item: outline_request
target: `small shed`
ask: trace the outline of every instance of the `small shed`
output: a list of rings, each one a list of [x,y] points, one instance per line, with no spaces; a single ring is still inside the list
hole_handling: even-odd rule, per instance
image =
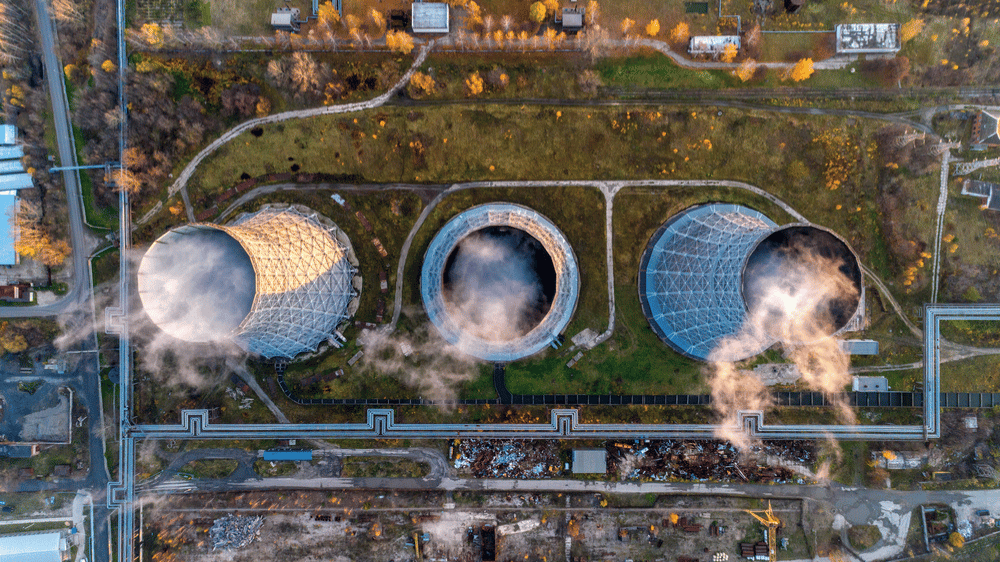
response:
[[[310,450],[297,450],[293,451],[264,451],[262,455],[264,461],[311,461],[313,458],[313,452]]]
[[[886,377],[876,376],[853,376],[852,391],[859,392],[886,392],[890,390]]]
[[[716,55],[721,54],[727,45],[732,44],[739,50],[741,43],[740,35],[720,35],[718,36],[693,36],[689,38],[688,53],[694,55],[703,55],[701,54]]]
[[[276,30],[294,32],[298,32],[300,28],[299,18],[300,14],[300,10],[296,8],[281,7],[271,14],[271,25]]]
[[[842,340],[840,343],[840,347],[843,352],[849,355],[878,355],[879,351],[879,345],[878,341],[872,340]]]
[[[900,24],[896,23],[865,23],[863,24],[839,24],[835,26],[836,44],[836,54],[894,54],[901,49]]]
[[[579,449],[573,451],[572,470],[574,474],[605,474],[607,471],[607,452],[603,449]]]
[[[449,33],[449,5],[445,3],[433,2],[417,2],[412,4],[412,13],[411,22],[413,33]]]
[[[0,125],[0,145],[12,145],[16,144],[17,138],[17,131],[16,126],[4,124],[6,125]]]
[[[581,7],[577,8],[563,8],[561,18],[563,30],[578,30],[584,28],[585,16],[585,9]]]

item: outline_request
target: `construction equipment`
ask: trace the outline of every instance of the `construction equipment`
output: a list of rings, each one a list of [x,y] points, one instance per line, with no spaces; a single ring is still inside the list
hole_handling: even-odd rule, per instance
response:
[[[770,562],[776,562],[776,531],[781,522],[774,514],[770,501],[769,500],[767,510],[757,512],[750,510],[744,510],[767,527],[767,537],[769,556]]]

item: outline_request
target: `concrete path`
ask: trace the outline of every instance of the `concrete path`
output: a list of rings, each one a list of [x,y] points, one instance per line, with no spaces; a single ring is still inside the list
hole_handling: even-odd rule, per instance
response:
[[[960,146],[955,144],[945,144],[941,157],[940,181],[939,192],[939,198],[936,209],[937,216],[936,221],[936,233],[934,245],[934,257],[932,279],[932,289],[931,304],[938,303],[938,294],[940,271],[941,251],[944,223],[944,215],[946,208],[948,196],[948,189],[949,169],[951,156],[950,149]]]
[[[434,45],[434,40],[422,47],[408,71],[386,92],[368,101],[285,112],[249,120],[229,130],[202,150],[188,163],[168,190],[168,197],[186,189],[187,183],[200,163],[219,148],[254,127],[294,119],[306,118],[323,115],[355,112],[375,108],[385,104],[388,100],[409,83],[411,76],[423,63]],[[182,193],[189,221],[195,222],[192,208],[187,193]]]

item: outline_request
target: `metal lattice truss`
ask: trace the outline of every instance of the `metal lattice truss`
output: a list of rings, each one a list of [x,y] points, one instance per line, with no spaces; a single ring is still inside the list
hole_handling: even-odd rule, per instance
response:
[[[233,340],[246,350],[269,358],[278,357],[292,358],[301,353],[315,350],[349,314],[349,306],[359,293],[353,288],[357,261],[347,236],[334,225],[323,225],[315,213],[306,214],[294,208],[266,207],[256,213],[242,216],[229,225],[217,227],[228,233],[241,244],[250,256],[254,269],[257,287],[251,311],[237,329]]]
[[[741,292],[741,274],[746,258],[760,240],[770,233],[777,225],[763,214],[742,206],[727,204],[710,204],[691,208],[673,217],[654,234],[642,258],[639,274],[639,295],[644,312],[658,336],[681,354],[704,361],[723,338],[738,333],[746,320],[746,308]],[[763,348],[733,350],[743,357],[721,357],[713,355],[713,360],[738,360],[755,355],[770,345],[762,341]]]
[[[526,207],[508,203],[492,203],[471,208],[452,218],[438,233],[431,242],[426,253],[421,274],[421,295],[430,320],[446,340],[471,355],[488,361],[505,362],[532,355],[548,346],[567,325],[575,310],[579,289],[579,271],[574,253],[566,238],[554,224],[542,215]],[[447,313],[442,292],[444,267],[448,258],[462,239],[473,232],[493,226],[506,226],[524,231],[540,243],[551,258],[556,274],[556,289],[550,309],[541,322],[533,329],[519,338],[503,342],[489,341],[466,333]]]

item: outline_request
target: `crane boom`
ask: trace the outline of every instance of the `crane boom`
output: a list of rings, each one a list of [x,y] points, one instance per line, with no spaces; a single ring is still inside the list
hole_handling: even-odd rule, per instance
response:
[[[776,562],[776,531],[781,522],[774,514],[769,500],[767,510],[756,512],[749,510],[744,510],[767,527],[769,558],[770,562]]]

